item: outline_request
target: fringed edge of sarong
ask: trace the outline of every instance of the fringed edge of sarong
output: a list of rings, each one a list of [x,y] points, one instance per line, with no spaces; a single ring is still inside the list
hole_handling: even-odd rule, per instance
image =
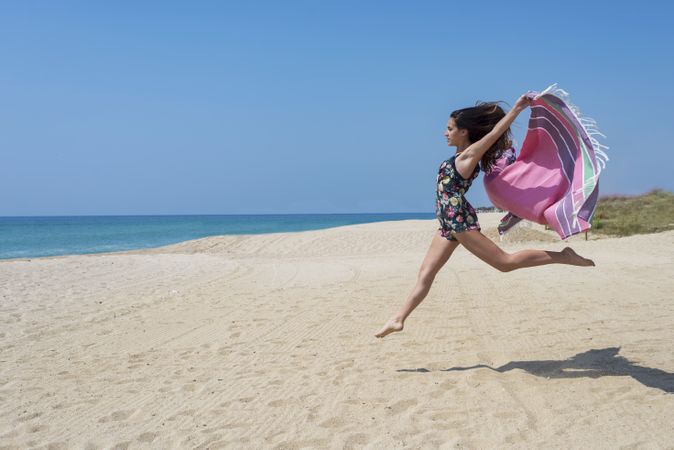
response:
[[[594,119],[583,115],[580,110],[570,99],[570,94],[566,91],[558,87],[557,83],[554,83],[541,92],[535,95],[534,100],[546,94],[553,95],[561,100],[568,106],[578,123],[580,125],[590,141],[596,162],[595,166],[596,170],[592,177],[584,180],[581,190],[586,190],[590,184],[594,190],[598,182],[599,176],[609,160],[608,154],[604,151],[610,147],[599,142],[596,135],[606,139],[605,135],[599,131],[597,123]],[[584,223],[581,227],[578,221],[578,214],[593,195],[586,197],[584,202],[575,207],[572,215],[575,226],[580,226],[581,231],[572,234],[576,234],[585,230],[591,228],[591,218],[596,208],[596,202],[592,208],[592,212],[586,217],[581,217]]]

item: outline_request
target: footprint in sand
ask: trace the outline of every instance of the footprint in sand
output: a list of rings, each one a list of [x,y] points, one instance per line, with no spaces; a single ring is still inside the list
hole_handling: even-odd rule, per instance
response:
[[[342,418],[338,417],[333,417],[331,418],[326,420],[320,423],[319,426],[325,428],[341,428],[348,424]]]
[[[281,399],[279,400],[274,400],[267,403],[267,406],[274,407],[278,407],[283,406],[292,402],[290,402],[286,400]]]
[[[512,419],[518,417],[518,414],[508,411],[504,411],[502,412],[496,412],[491,415],[494,417],[500,419]]]
[[[397,402],[390,406],[385,407],[389,413],[394,414],[399,414],[416,405],[419,402],[415,399],[409,399],[407,400],[402,400]]]
[[[20,417],[17,420],[21,422],[25,422],[39,417],[43,414],[36,412],[26,416]]]
[[[110,421],[122,421],[127,419],[131,417],[135,410],[121,410],[114,412],[108,416],[101,417],[98,421],[100,423],[104,423]]]
[[[454,412],[449,411],[445,411],[443,412],[435,413],[430,416],[433,421],[441,421],[443,422],[457,420],[455,419],[460,418],[461,414]],[[452,423],[456,423],[458,422],[454,422]]]
[[[29,433],[35,433],[47,429],[47,426],[43,425],[34,425],[29,428]]]
[[[139,435],[137,440],[140,442],[149,443],[153,442],[156,438],[157,437],[157,433],[150,432],[146,432]]]

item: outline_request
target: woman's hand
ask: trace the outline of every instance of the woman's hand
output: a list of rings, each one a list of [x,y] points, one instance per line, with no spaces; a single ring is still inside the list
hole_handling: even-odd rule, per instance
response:
[[[530,93],[526,93],[521,96],[520,96],[515,105],[513,108],[519,112],[520,112],[528,107],[532,105],[534,95]]]

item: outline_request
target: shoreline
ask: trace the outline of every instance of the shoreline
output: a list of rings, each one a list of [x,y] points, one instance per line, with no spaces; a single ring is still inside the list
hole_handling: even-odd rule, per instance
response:
[[[29,241],[41,241],[44,233],[51,233],[51,247],[36,250],[51,253],[57,250],[58,254],[17,255],[8,258],[3,256],[0,260],[27,259],[76,255],[113,253],[156,248],[197,239],[218,236],[237,236],[260,235],[284,232],[290,233],[325,229],[361,223],[375,223],[385,221],[410,220],[431,220],[427,213],[388,213],[386,214],[338,214],[226,215],[218,216],[228,218],[237,217],[242,220],[209,221],[209,218],[218,217],[201,215],[171,216],[181,220],[175,221],[158,221],[144,222],[142,218],[161,219],[161,216],[92,216],[74,217],[83,221],[68,222],[73,217],[65,216],[66,222],[47,223],[26,236],[21,236],[20,225],[9,225],[5,232],[15,240],[0,240],[0,246],[6,246],[4,253],[20,252],[22,248],[17,248],[17,238]],[[250,220],[256,217],[266,217],[272,221],[258,225]],[[72,238],[80,234],[85,237],[78,242],[72,242]],[[119,234],[124,235],[124,243],[117,243]],[[100,218],[110,218],[116,220],[99,222]],[[26,222],[25,226],[33,227],[38,225]],[[123,245],[131,248],[110,249]]]
[[[88,253],[76,253],[60,255],[52,255],[28,257],[4,258],[0,259],[0,263],[11,261],[30,261],[34,260],[80,256],[110,255],[121,254],[136,254],[140,252],[156,253],[163,249],[169,250],[176,246],[188,246],[195,241],[240,238],[248,238],[256,236],[266,236],[317,232],[325,230],[340,229],[362,225],[371,225],[404,222],[411,222],[428,223],[429,229],[437,224],[437,219],[402,219],[397,220],[370,222],[334,226],[325,228],[305,230],[241,234],[224,234],[200,237],[152,247],[143,247],[125,250]],[[483,233],[487,235],[498,244],[506,245],[511,242],[520,242],[528,239],[535,242],[567,242],[577,240],[582,234],[573,236],[565,241],[561,240],[553,230],[545,230],[543,226],[529,221],[525,221],[506,234],[504,240],[500,240],[495,228],[503,214],[495,212],[484,212],[478,214],[478,219],[481,224]],[[612,236],[594,235],[592,239],[614,238]],[[537,232],[526,236],[521,230],[533,230]],[[515,238],[510,237],[520,235]]]

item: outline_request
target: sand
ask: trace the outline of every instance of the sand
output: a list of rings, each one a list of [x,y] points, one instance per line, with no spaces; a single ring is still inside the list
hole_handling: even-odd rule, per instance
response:
[[[413,448],[674,448],[674,232],[620,238],[572,237],[571,244],[579,253],[595,260],[597,267],[546,266],[501,274],[459,247],[438,276],[425,302],[410,316],[404,331],[381,340],[372,337],[408,295],[437,225],[432,219],[351,225],[327,230],[262,235],[210,237],[155,249],[104,254],[0,261],[0,448],[359,448],[382,449]],[[508,252],[524,248],[562,249],[566,244],[538,226],[521,229],[503,245]],[[495,235],[496,214],[481,214],[485,234]]]

